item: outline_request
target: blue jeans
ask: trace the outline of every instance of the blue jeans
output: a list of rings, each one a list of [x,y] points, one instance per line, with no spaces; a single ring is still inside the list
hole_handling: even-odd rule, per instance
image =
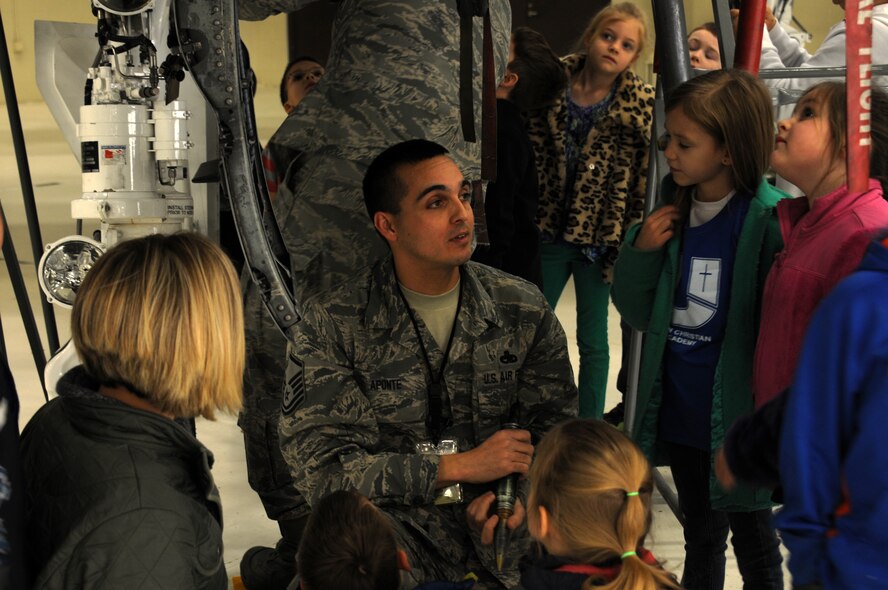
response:
[[[579,400],[579,416],[585,418],[601,418],[604,410],[609,364],[609,349],[607,331],[608,321],[609,286],[602,278],[602,268],[600,263],[590,263],[578,248],[566,243],[542,244],[541,253],[544,294],[550,306],[554,309],[569,278],[573,275],[576,294],[577,318],[577,339],[580,366],[578,378]]]
[[[748,512],[726,512],[712,509],[709,496],[710,474],[710,452],[682,445],[666,443],[667,450],[679,498],[679,504],[686,521],[684,532],[686,557],[681,583],[686,590],[722,590],[724,586],[726,541],[729,529],[732,533],[732,543],[745,590],[783,590],[782,557],[779,550],[779,541],[771,523],[771,511],[767,509]]]

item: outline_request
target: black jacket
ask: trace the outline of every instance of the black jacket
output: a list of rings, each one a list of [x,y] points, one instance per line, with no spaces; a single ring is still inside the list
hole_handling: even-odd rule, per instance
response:
[[[532,282],[542,289],[542,279],[539,232],[535,220],[538,203],[537,175],[533,149],[517,107],[507,100],[499,99],[497,103],[497,180],[488,184],[485,202],[486,222],[490,244],[478,246],[472,257],[476,261],[499,269]]]
[[[60,395],[37,411],[22,433],[22,458],[26,484],[27,554],[36,577],[35,589],[92,588],[223,589],[228,587],[223,558],[221,509],[218,492],[210,472],[213,455],[177,422],[131,407],[97,393],[98,386],[78,367],[65,375],[57,386]]]
[[[739,480],[755,486],[774,490],[772,498],[775,502],[782,503],[782,490],[780,486],[779,454],[780,446],[780,436],[788,395],[788,389],[759,408],[753,413],[739,418],[730,428],[725,437],[724,444],[725,458],[732,473]]]
[[[23,590],[29,587],[24,565],[25,548],[24,543],[23,488],[24,484],[21,469],[18,421],[20,408],[15,385],[4,355],[0,360],[0,589],[9,590]]]

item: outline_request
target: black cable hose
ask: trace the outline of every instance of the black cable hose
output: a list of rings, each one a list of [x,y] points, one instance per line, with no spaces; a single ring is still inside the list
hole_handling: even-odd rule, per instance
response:
[[[781,20],[786,8],[788,4],[788,0],[777,0],[774,9],[772,13],[779,23],[780,19]]]
[[[84,105],[91,105],[93,84],[93,78],[87,78],[84,88]],[[104,50],[100,47],[94,59],[92,64],[92,68],[98,67],[101,62]]]
[[[9,226],[0,203],[0,214],[2,218],[4,237],[2,251],[7,267],[10,279],[33,356],[45,399],[48,401],[48,394],[46,390],[44,379],[44,370],[46,363],[46,359],[42,343],[21,270]]]
[[[0,13],[0,77],[3,87],[16,157],[35,268],[35,273],[43,252],[43,241],[41,235],[35,199],[20,116],[3,22]],[[53,306],[42,296],[41,301],[50,351],[55,351],[59,349],[58,331]]]
[[[3,329],[2,321],[0,321],[0,363],[4,363],[7,368],[9,367],[8,357]]]

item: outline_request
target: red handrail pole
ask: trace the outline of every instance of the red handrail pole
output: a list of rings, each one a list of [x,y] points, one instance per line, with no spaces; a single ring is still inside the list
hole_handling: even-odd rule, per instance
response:
[[[738,36],[735,55],[734,68],[745,70],[755,75],[759,70],[766,4],[766,0],[744,0],[741,6],[738,29]]]
[[[859,193],[868,190],[871,138],[870,131],[872,43],[872,19],[873,0],[846,0],[846,57],[847,71],[846,75],[847,109],[847,149],[846,153],[848,186],[851,193]]]

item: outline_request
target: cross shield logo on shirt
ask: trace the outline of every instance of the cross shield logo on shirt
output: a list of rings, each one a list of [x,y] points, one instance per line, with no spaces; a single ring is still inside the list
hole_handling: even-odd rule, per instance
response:
[[[721,265],[721,259],[693,257],[691,261],[687,290],[687,306],[683,308],[675,307],[673,311],[672,320],[672,325],[690,329],[700,328],[710,321],[716,314],[719,302],[719,292]]]
[[[287,368],[285,374],[285,382],[282,400],[282,414],[289,415],[305,402],[304,367],[304,363],[294,355],[290,354]]]

